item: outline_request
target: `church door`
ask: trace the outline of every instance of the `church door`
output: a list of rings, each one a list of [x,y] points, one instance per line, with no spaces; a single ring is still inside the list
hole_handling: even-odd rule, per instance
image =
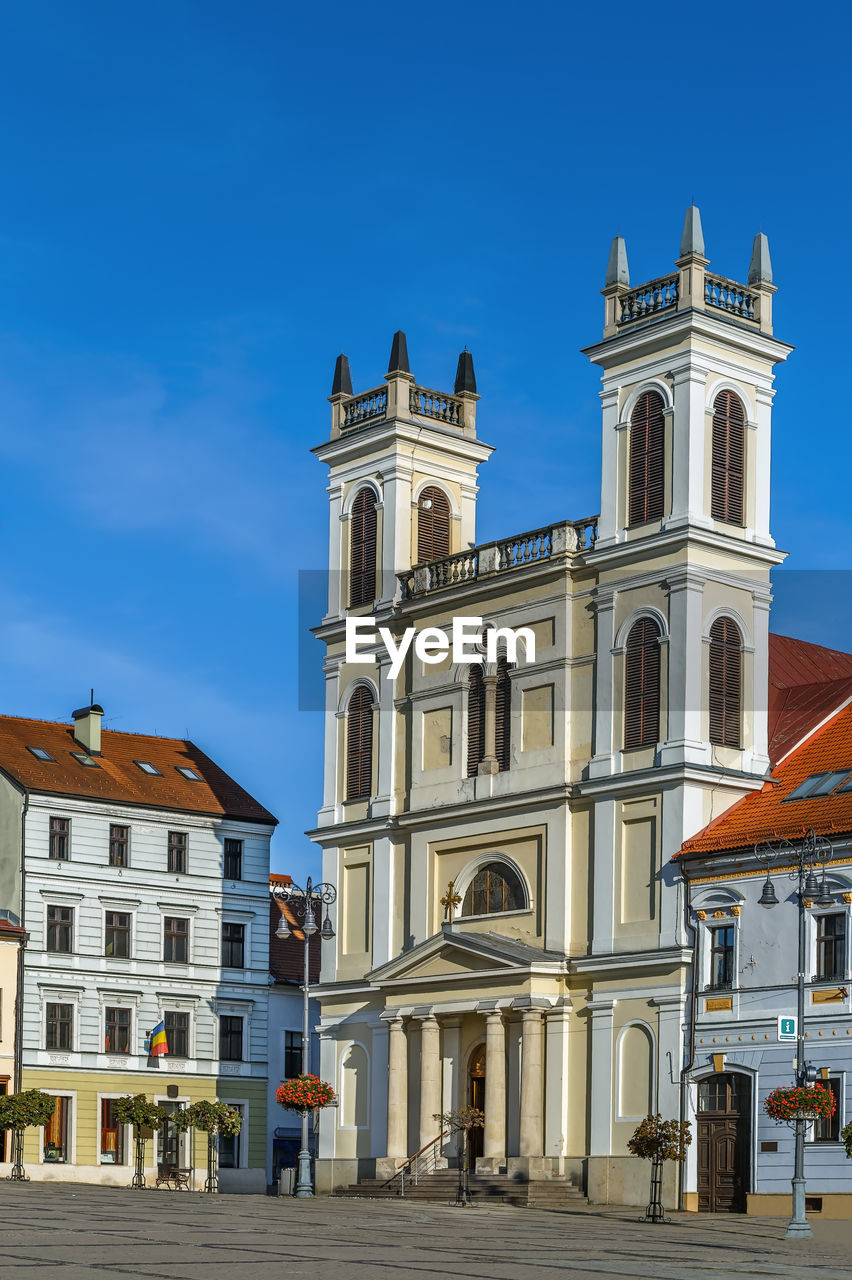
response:
[[[732,1073],[721,1073],[699,1082],[697,1127],[698,1195],[699,1212],[746,1212],[749,1164],[751,1083],[748,1077]]]
[[[481,1045],[473,1053],[470,1060],[468,1100],[469,1105],[483,1111],[485,1106],[485,1046]],[[469,1138],[468,1156],[471,1169],[475,1169],[475,1159],[483,1155],[484,1145],[484,1131],[482,1127],[475,1127],[468,1130]]]

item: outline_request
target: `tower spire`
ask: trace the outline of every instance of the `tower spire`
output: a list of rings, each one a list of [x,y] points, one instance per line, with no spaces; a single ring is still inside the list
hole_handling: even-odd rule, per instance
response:
[[[393,336],[390,358],[387,373],[397,372],[410,373],[406,334],[399,329]]]
[[[476,393],[477,388],[472,355],[466,347],[459,356],[454,386],[454,392],[457,396],[463,392]]]
[[[605,287],[617,284],[629,286],[629,270],[625,239],[619,234],[612,240],[605,278]]]
[[[347,356],[342,353],[336,359],[331,396],[342,394],[350,397],[353,392],[349,362]]]
[[[700,212],[697,206],[693,202],[686,211],[680,247],[680,259],[692,254],[705,257],[705,247]]]
[[[747,283],[751,285],[759,283],[772,284],[773,278],[768,239],[765,233],[759,232],[754,238],[751,258],[748,272]]]

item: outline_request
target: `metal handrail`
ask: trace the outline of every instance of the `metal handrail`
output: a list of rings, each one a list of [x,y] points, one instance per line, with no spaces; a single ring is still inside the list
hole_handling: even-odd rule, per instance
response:
[[[437,1154],[436,1147],[451,1135],[452,1130],[446,1130],[407,1158],[395,1173],[382,1184],[381,1190],[388,1188],[399,1178],[400,1186],[399,1195],[405,1197],[405,1179],[407,1173],[414,1185],[418,1185],[420,1176],[435,1169],[437,1165]]]

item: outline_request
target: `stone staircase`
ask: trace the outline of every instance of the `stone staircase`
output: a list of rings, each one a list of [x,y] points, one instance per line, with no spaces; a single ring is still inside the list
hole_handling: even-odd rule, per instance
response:
[[[522,1181],[504,1174],[486,1175],[470,1173],[469,1184],[472,1201],[477,1205],[503,1204],[512,1206],[546,1208],[575,1208],[584,1206],[588,1203],[574,1183],[567,1178],[558,1176],[539,1181]],[[454,1169],[438,1169],[419,1177],[417,1183],[406,1178],[404,1198],[413,1202],[455,1203],[458,1183],[458,1172]],[[359,1183],[335,1190],[334,1196],[400,1199],[400,1180],[395,1178],[390,1185],[379,1179],[363,1179]]]

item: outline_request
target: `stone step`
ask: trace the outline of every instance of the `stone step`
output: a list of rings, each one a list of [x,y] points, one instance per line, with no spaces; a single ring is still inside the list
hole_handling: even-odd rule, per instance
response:
[[[521,1181],[505,1175],[470,1175],[469,1186],[472,1199],[476,1202],[502,1203],[520,1206],[540,1206],[555,1207],[586,1202],[576,1185],[567,1178],[557,1177],[540,1181]],[[455,1199],[458,1182],[458,1171],[449,1169],[436,1171],[424,1177],[417,1183],[406,1182],[404,1198],[413,1200],[450,1202]],[[379,1179],[364,1179],[358,1183],[335,1191],[336,1196],[371,1198],[400,1198],[399,1183],[388,1186]]]

